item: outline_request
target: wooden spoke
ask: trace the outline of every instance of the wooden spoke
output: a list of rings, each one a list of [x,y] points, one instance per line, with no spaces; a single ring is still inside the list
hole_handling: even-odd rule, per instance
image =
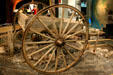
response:
[[[56,51],[55,71],[57,71],[57,67],[58,67],[58,50]],[[58,48],[57,48],[58,49]]]
[[[49,45],[38,50],[28,55],[29,57],[35,54],[47,49],[48,48],[54,45],[52,44]]]
[[[65,67],[67,67],[67,65],[64,53],[63,54],[63,49],[61,49],[61,51],[63,58]]]
[[[82,42],[80,43],[84,42],[84,40],[80,40],[77,38],[79,37],[75,38],[71,40],[72,39],[68,40],[65,40],[65,42]]]
[[[33,30],[32,28],[30,29],[33,33],[34,32],[42,36],[52,40],[56,40],[53,38],[51,38],[51,37],[41,33],[36,30]]]
[[[57,27],[55,23],[56,23],[56,18],[54,13],[53,12],[52,7],[50,10],[49,8],[50,14],[51,14],[53,15],[49,15],[52,17],[53,21],[53,26],[55,30],[56,34],[58,34],[58,32]]]
[[[64,48],[71,57],[75,60],[76,60],[75,56],[72,55],[69,51],[70,50],[68,50],[65,48]]]
[[[50,17],[52,18],[53,22],[53,26],[56,34],[58,34],[57,25],[54,23],[56,23],[56,19],[57,19],[55,16],[54,8],[53,10],[52,8],[47,10],[50,11]]]
[[[78,40],[77,39],[73,40],[67,40],[64,42],[79,42],[84,43],[86,41],[82,40]]]
[[[80,40],[76,40],[78,39],[74,40],[66,40],[67,43],[72,42],[78,43],[78,44],[82,46],[83,44],[82,43],[86,41]],[[82,48],[81,47],[81,49],[82,49]]]
[[[74,29],[78,26],[78,23],[76,23],[64,36],[65,37],[67,35]]]
[[[53,15],[51,16],[53,20],[53,26],[55,30],[56,34],[58,34],[57,24],[56,26],[55,22],[56,24],[56,20],[57,18]]]
[[[58,34],[58,30],[56,24],[55,25],[56,21],[57,20],[54,20],[53,25],[53,26],[55,30],[56,34]]]
[[[82,43],[86,41],[80,40],[66,40],[67,43],[72,42],[78,43],[80,46],[78,47],[82,47],[79,49],[83,49],[83,44]]]
[[[51,52],[53,48],[56,48],[54,46],[52,47],[40,58],[34,65],[35,66],[40,63],[40,62],[47,54]]]
[[[62,14],[61,21],[59,29],[59,32],[61,35],[62,31],[63,22],[64,14],[64,8],[62,8]]]
[[[75,35],[83,32],[83,29],[79,31],[74,33],[74,34],[71,35],[74,36]]]
[[[64,29],[62,34],[64,34],[66,31],[73,17],[75,12],[73,12],[68,22],[67,23],[67,24]]]
[[[67,40],[64,42],[73,42],[80,41],[76,39],[74,40]]]
[[[41,41],[37,42],[25,42],[25,44],[44,44],[53,43],[55,41]]]
[[[50,11],[50,16],[55,18],[54,8],[53,10],[52,8],[47,10]]]
[[[45,71],[50,63],[51,60],[55,52],[56,48],[52,51],[52,53],[44,69],[44,71]]]
[[[77,41],[76,43],[77,43],[81,46],[78,46],[82,49],[83,49],[83,45],[81,41]]]
[[[82,49],[75,46],[73,46],[69,44],[66,43],[66,45],[76,50],[77,50],[81,51]]]
[[[50,33],[50,34],[54,36],[55,38],[56,36],[48,27],[41,19],[40,20],[38,16],[39,23],[40,22]]]
[[[26,51],[28,51],[34,48],[37,49],[40,47],[36,46],[31,46],[33,47],[28,47],[27,46]]]
[[[81,31],[78,31],[74,33],[71,35],[67,35],[65,39],[66,39],[70,37],[83,32],[83,30],[79,30]]]
[[[56,17],[53,23],[53,26],[55,30],[56,34],[58,34],[58,31],[56,23],[55,25],[56,21]]]

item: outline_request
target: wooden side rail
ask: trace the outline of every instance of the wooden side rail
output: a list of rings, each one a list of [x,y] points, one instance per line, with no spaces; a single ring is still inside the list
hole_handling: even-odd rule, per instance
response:
[[[9,50],[10,55],[13,55],[14,50],[13,47],[13,26],[11,25],[9,26],[4,26],[2,27],[1,25],[0,30],[0,38],[1,42],[0,40],[0,46],[6,46],[10,49]],[[16,30],[19,30],[20,28],[20,26],[18,25],[16,25]]]

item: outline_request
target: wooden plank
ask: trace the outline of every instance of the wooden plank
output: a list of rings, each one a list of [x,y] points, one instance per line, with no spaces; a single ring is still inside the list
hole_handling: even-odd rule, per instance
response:
[[[21,26],[20,25],[16,25],[16,30],[22,29],[21,28]]]
[[[8,42],[7,40],[8,44],[9,50],[11,56],[12,56],[14,51],[13,46],[13,35],[12,31],[9,31],[8,34]]]
[[[95,33],[89,33],[90,36],[97,36],[98,34],[98,33],[94,32]],[[100,32],[99,30],[99,35],[102,35],[106,33],[102,31],[101,31]]]
[[[3,26],[5,27],[0,27],[0,33],[4,33],[10,31],[12,31],[12,26]]]
[[[13,30],[13,26],[2,26],[4,27],[0,27],[0,33],[3,33],[8,32]],[[21,27],[18,25],[16,25],[16,30],[19,30]]]
[[[108,46],[108,44],[97,44],[96,46],[99,47],[106,46]],[[89,45],[89,48],[94,48],[95,46],[93,45]],[[111,46],[113,46],[113,45],[109,45]]]
[[[111,40],[112,42],[112,39],[98,39],[98,41],[106,41]],[[97,40],[88,40],[88,42],[95,42]]]
[[[1,43],[0,46],[8,45],[7,44],[7,42],[3,42],[5,43]]]
[[[7,34],[2,34],[1,36],[0,34],[0,38],[3,38],[9,35]]]

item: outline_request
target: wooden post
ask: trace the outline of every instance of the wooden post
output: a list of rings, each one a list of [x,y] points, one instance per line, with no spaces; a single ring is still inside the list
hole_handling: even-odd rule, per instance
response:
[[[13,40],[13,35],[12,31],[9,31],[8,34],[8,42],[9,52],[12,57],[14,53]]]
[[[99,30],[97,36],[94,46],[94,48],[93,52],[95,52],[97,48],[97,45],[99,37]],[[96,30],[95,29],[95,31],[96,31]]]

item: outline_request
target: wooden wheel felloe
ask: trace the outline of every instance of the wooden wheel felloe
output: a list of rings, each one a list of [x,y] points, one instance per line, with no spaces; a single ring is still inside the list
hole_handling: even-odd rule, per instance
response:
[[[37,15],[35,15],[29,23],[24,33],[23,40],[23,51],[24,57],[27,63],[34,69],[38,71],[49,73],[60,72],[64,71],[68,69],[76,63],[77,63],[80,58],[83,54],[83,53],[87,46],[88,36],[88,27],[86,23],[83,15],[75,8],[71,6],[67,5],[52,5],[54,6],[50,6],[39,11]],[[42,40],[38,41],[36,41],[28,40],[29,33],[35,33],[41,36],[42,36]],[[60,10],[61,12],[61,16],[59,17],[57,17],[57,10]],[[49,34],[42,33],[42,31],[45,31]],[[65,13],[68,12],[71,11],[71,13],[69,14]],[[35,26],[35,24],[37,20],[37,24]],[[49,16],[47,15],[48,13],[49,11]],[[64,12],[65,11],[67,12]],[[34,46],[36,47],[33,47]]]

